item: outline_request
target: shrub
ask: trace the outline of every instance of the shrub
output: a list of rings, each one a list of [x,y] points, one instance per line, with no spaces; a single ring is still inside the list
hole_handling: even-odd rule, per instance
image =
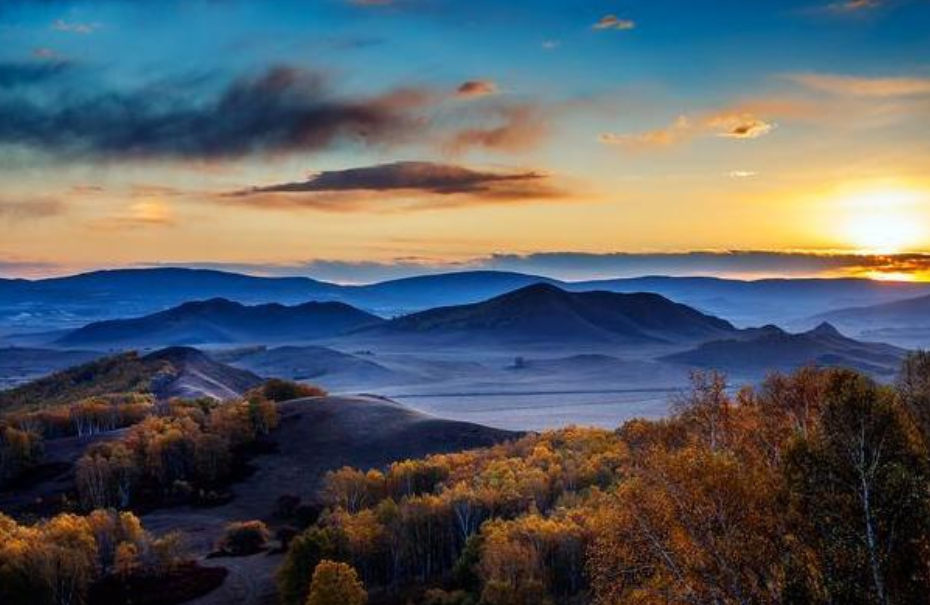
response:
[[[236,556],[250,555],[261,551],[266,547],[270,534],[265,524],[257,519],[252,521],[234,522],[227,525],[220,541],[219,548],[226,553]]]
[[[268,380],[261,386],[256,388],[247,395],[248,399],[255,396],[274,402],[279,402],[308,397],[326,396],[327,392],[323,389],[314,385],[308,385],[274,378]]]
[[[324,560],[317,565],[312,578],[310,592],[305,605],[363,605],[367,602],[368,596],[354,568],[348,564]]]

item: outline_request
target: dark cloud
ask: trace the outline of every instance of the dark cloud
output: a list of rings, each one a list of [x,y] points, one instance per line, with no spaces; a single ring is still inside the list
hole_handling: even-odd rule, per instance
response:
[[[367,190],[376,191],[399,190],[414,190],[438,194],[481,193],[500,183],[516,183],[524,181],[537,181],[546,177],[536,172],[504,173],[480,171],[460,166],[418,161],[402,161],[387,164],[322,172],[305,181],[252,189],[248,192],[314,192]]]
[[[644,253],[602,253],[561,252],[520,254],[498,254],[454,261],[431,258],[399,258],[383,262],[365,261],[358,262],[323,259],[301,262],[274,264],[227,263],[198,263],[191,266],[266,275],[291,276],[300,275],[347,283],[362,283],[434,273],[468,270],[490,270],[513,271],[574,281],[658,275],[687,276],[714,276],[736,278],[865,276],[930,273],[930,254],[868,255],[803,253],[738,250],[719,252]]]
[[[304,181],[294,182],[243,190],[223,197],[253,206],[271,208],[309,208],[334,211],[407,210],[468,205],[479,203],[504,202],[561,197],[562,193],[550,184],[547,175],[533,171],[510,172],[479,170],[456,165],[427,162],[405,161],[371,166],[321,172]]]
[[[28,145],[54,154],[92,156],[119,159],[128,157],[207,158],[237,157],[255,153],[275,153],[293,151],[316,151],[348,141],[369,145],[387,145],[404,141],[423,129],[424,123],[418,112],[431,101],[429,92],[407,88],[360,100],[340,98],[331,91],[326,81],[312,72],[277,66],[256,77],[238,79],[213,98],[200,98],[187,87],[159,85],[129,93],[82,94],[72,90],[38,102],[33,96],[9,94],[0,95],[0,143]],[[29,77],[33,71],[20,71],[19,78]]]

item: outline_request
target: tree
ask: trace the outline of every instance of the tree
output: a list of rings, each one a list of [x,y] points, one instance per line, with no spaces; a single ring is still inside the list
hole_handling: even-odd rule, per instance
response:
[[[926,444],[930,447],[930,352],[924,351],[917,351],[909,354],[904,360],[897,382],[897,387],[904,403],[915,422]]]
[[[367,603],[368,596],[354,568],[347,564],[323,559],[317,566],[314,572],[306,605],[363,605]]]
[[[312,527],[292,540],[285,559],[277,573],[277,586],[282,602],[286,605],[303,605],[306,601],[315,567],[323,560],[337,558],[340,552],[339,541],[335,531],[329,528]]]
[[[928,473],[925,448],[911,419],[894,393],[855,372],[833,372],[828,390],[820,430],[798,441],[789,453],[787,475],[793,498],[794,511],[803,532],[818,554],[830,601],[835,603],[873,605],[918,602],[930,589],[930,496],[927,489]]]

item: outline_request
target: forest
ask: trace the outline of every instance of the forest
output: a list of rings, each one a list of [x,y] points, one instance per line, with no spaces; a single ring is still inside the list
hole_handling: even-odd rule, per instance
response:
[[[317,500],[303,503],[295,494],[282,494],[269,518],[232,522],[219,548],[231,557],[262,552],[273,543],[284,556],[276,578],[281,605],[364,603],[440,605],[571,605],[734,604],[901,605],[926,603],[930,581],[930,353],[908,356],[895,385],[883,385],[850,370],[807,368],[734,391],[720,373],[697,373],[663,420],[631,420],[615,430],[573,428],[530,434],[492,447],[400,461],[377,469],[340,468],[327,474]],[[234,479],[237,458],[273,433],[278,419],[274,403],[320,391],[274,380],[233,402],[177,400],[155,406],[116,438],[90,445],[75,468],[77,500],[53,517],[33,521],[0,516],[0,602],[69,605],[123,601],[99,597],[107,586],[134,586],[184,570],[205,574],[184,552],[182,535],[150,536],[135,514],[152,507],[191,503],[207,507],[224,497],[223,487]],[[3,435],[4,469],[41,459],[42,437],[24,425],[6,424]],[[76,433],[90,431],[84,404],[72,410]]]
[[[277,576],[283,604],[302,605],[312,591],[314,569],[324,561],[350,565],[375,601],[433,605],[508,605],[596,603],[600,605],[705,604],[925,604],[930,594],[930,498],[928,468],[930,437],[930,356],[920,352],[907,359],[897,386],[882,386],[853,371],[808,368],[789,375],[771,375],[761,386],[729,393],[723,375],[695,374],[691,391],[674,402],[674,412],[664,420],[632,420],[615,431],[574,428],[534,435],[489,449],[398,462],[385,469],[342,469],[328,475],[323,496],[326,507],[316,522],[291,540],[287,558]]]

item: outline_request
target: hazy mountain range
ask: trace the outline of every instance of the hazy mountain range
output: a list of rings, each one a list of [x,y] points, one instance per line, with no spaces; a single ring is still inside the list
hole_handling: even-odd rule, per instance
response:
[[[245,304],[280,303],[288,306],[313,301],[341,301],[387,319],[440,306],[471,304],[536,283],[548,283],[572,291],[652,292],[745,327],[770,323],[814,327],[808,318],[842,308],[876,305],[930,294],[930,284],[880,282],[861,279],[781,279],[746,281],[701,277],[649,277],[581,282],[563,282],[545,277],[515,273],[485,271],[423,276],[360,286],[334,284],[303,277],[279,278],[258,277],[217,271],[173,268],[100,271],[67,277],[36,280],[0,280],[0,333],[76,328],[92,321],[140,316],[164,310],[194,300],[205,300],[218,297]]]

